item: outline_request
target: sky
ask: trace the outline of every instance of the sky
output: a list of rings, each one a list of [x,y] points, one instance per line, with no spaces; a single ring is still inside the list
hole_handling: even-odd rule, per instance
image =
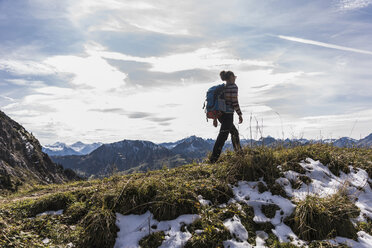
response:
[[[205,138],[217,138],[219,128],[214,128],[211,121],[207,122],[202,108],[208,88],[222,82],[218,75],[221,70],[232,70],[237,76],[236,83],[239,88],[239,101],[245,121],[240,125],[236,114],[234,121],[242,138],[256,138],[269,135],[278,138],[301,138],[318,139],[348,137],[359,139],[372,133],[372,0],[230,0],[181,1],[163,0],[64,0],[0,0],[0,110],[21,124],[44,145],[60,141],[70,144],[77,141],[110,143],[126,139],[150,140],[157,143],[176,140],[193,135]]]

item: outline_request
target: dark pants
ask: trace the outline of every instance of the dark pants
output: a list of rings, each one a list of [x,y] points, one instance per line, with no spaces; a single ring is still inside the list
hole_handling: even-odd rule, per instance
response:
[[[234,150],[237,151],[241,150],[240,140],[239,137],[239,133],[233,123],[233,113],[223,113],[223,115],[217,120],[221,123],[221,127],[216,141],[214,146],[212,156],[211,154],[210,161],[215,163],[218,159],[221,153],[223,147],[228,137],[229,133],[231,134],[231,138]]]

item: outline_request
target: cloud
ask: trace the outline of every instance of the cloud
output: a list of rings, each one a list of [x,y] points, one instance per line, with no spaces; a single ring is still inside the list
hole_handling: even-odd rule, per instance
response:
[[[346,51],[354,52],[363,54],[372,55],[372,51],[363,50],[359,49],[341,46],[327,43],[311,40],[294,37],[280,35],[276,36],[279,37],[281,39],[283,39],[296,42],[313,45],[318,46],[335,49]]]
[[[337,4],[338,8],[341,10],[352,10],[361,9],[366,7],[372,4],[372,0],[339,0]]]
[[[175,117],[153,117],[148,119],[155,122],[161,122],[159,123],[163,122],[166,122],[176,119]]]
[[[37,80],[29,80],[21,79],[17,78],[19,79],[8,79],[4,80],[12,84],[19,86],[39,87],[47,86],[46,85],[43,81]]]
[[[201,69],[195,69],[172,72],[169,73],[163,72],[150,71],[151,66],[147,63],[142,63],[138,62],[117,60],[108,59],[108,62],[119,70],[127,74],[128,76],[126,81],[129,85],[133,85],[142,86],[148,88],[156,88],[163,87],[169,85],[177,86],[181,86],[185,84],[204,83],[215,81],[216,77],[216,72],[211,70]]]
[[[0,95],[0,97],[4,98],[6,100],[13,102],[16,100],[12,98],[4,95]]]
[[[164,123],[176,119],[175,117],[158,117],[156,113],[150,112],[128,111],[122,108],[109,108],[107,109],[89,109],[89,111],[104,113],[112,113],[124,115],[131,119],[144,119],[149,120],[153,122],[160,123]]]
[[[267,67],[273,67],[272,62],[266,61],[243,59],[236,57],[234,58],[231,53],[229,53],[224,44],[216,43],[206,47],[200,48],[190,52],[182,53],[159,57],[144,57],[132,56],[115,52],[110,52],[99,50],[93,51],[92,49],[91,54],[96,54],[104,58],[110,59],[148,63],[152,65],[149,71],[153,71],[169,73],[179,71],[198,69],[203,69],[207,70],[216,69],[220,69],[233,66],[240,66],[245,65]]]
[[[74,77],[71,83],[77,86],[87,86],[102,90],[108,90],[114,88],[120,87],[125,85],[125,80],[127,76],[125,73],[121,72],[107,63],[107,61],[103,59],[99,56],[92,55],[87,57],[71,56],[56,56],[46,59],[44,63],[53,67],[54,67],[57,72],[62,73],[72,73]]]
[[[146,118],[154,115],[152,113],[140,112],[130,112],[132,113],[128,113],[127,115],[129,118],[138,119]],[[148,118],[151,120],[154,118]]]
[[[125,110],[121,108],[110,108],[106,109],[89,109],[89,111],[99,112],[104,113],[125,113]]]
[[[55,70],[50,66],[40,63],[33,61],[24,61],[16,60],[4,59],[0,59],[0,70],[2,70],[13,74],[22,75],[49,75],[55,73]]]
[[[122,1],[108,0],[92,1],[85,0],[77,2],[75,1],[70,4],[68,14],[70,19],[75,23],[79,25],[82,23],[87,26],[87,31],[110,31],[119,32],[132,31],[135,29],[150,32],[156,32],[169,35],[188,35],[190,31],[186,28],[184,15],[181,15],[177,10],[175,14],[174,11],[167,11],[172,8],[181,8],[177,5],[185,5],[181,4],[173,5],[166,2],[160,2],[155,4],[151,1]],[[76,11],[77,8],[81,11]],[[93,16],[97,18],[90,18]],[[90,22],[84,22],[86,20]]]

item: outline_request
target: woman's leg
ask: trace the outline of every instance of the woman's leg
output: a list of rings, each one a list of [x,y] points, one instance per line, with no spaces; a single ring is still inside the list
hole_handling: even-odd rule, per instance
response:
[[[239,133],[234,124],[233,123],[230,130],[232,143],[233,145],[234,151],[240,151],[242,149],[241,146],[240,142]]]
[[[227,139],[231,129],[231,125],[233,125],[233,114],[228,114],[224,113],[218,120],[220,121],[221,125],[220,131],[215,143],[212,154],[209,161],[213,163],[217,161],[222,151],[224,144]]]

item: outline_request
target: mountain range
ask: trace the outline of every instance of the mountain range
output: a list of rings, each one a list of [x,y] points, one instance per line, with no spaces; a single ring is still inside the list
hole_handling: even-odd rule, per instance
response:
[[[160,169],[165,166],[171,168],[188,163],[189,161],[182,155],[174,153],[173,151],[149,141],[135,140],[123,140],[123,141],[102,145],[89,154],[83,155],[51,156],[52,160],[57,163],[62,165],[66,168],[70,168],[76,171],[81,175],[88,176],[102,176],[109,175],[116,170],[128,173],[139,171],[145,171],[149,170]]]
[[[66,168],[71,168],[81,175],[88,176],[103,176],[111,174],[115,170],[121,171],[125,173],[158,169],[164,166],[170,167],[174,167],[195,161],[200,161],[206,157],[208,153],[212,151],[215,140],[211,139],[205,139],[195,136],[191,136],[174,142],[168,142],[156,144],[150,141],[136,140],[125,140],[108,144],[103,144],[89,154],[81,155],[61,155],[55,156],[56,150],[51,155],[51,159],[55,162],[62,165]],[[250,145],[259,146],[263,145],[271,147],[281,145],[286,147],[316,143],[330,143],[339,147],[352,147],[357,146],[372,147],[372,133],[361,140],[357,140],[345,137],[338,139],[315,140],[299,139],[287,139],[283,140],[274,138],[269,136],[259,140],[253,140],[241,139],[242,145]],[[223,150],[232,149],[232,145],[230,140],[228,140]]]

